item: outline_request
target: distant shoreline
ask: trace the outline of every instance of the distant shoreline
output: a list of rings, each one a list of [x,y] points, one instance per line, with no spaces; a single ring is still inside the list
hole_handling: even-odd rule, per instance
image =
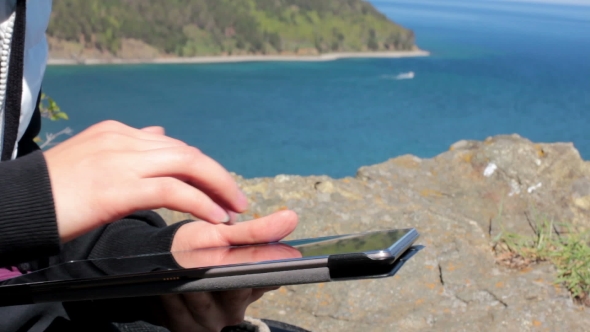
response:
[[[204,64],[227,63],[254,62],[274,62],[278,61],[287,62],[313,62],[332,61],[340,59],[359,58],[393,58],[422,57],[431,55],[428,51],[417,50],[413,51],[375,52],[328,53],[314,56],[294,55],[255,55],[233,56],[213,56],[191,57],[179,57],[144,59],[122,59],[118,58],[108,59],[66,59],[50,58],[47,65],[99,65],[122,64]]]

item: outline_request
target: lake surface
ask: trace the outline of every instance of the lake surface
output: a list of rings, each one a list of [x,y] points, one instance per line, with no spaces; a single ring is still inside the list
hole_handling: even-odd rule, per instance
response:
[[[115,119],[137,127],[159,124],[166,127],[168,134],[198,147],[231,170],[247,177],[272,176],[279,174],[325,174],[335,177],[353,176],[360,166],[379,163],[396,156],[409,153],[422,157],[432,157],[448,149],[451,144],[462,139],[482,140],[491,135],[517,133],[534,141],[552,142],[561,141],[573,142],[585,159],[590,159],[590,6],[577,6],[489,1],[456,1],[395,0],[372,2],[394,21],[416,31],[418,46],[432,52],[432,57],[397,59],[352,59],[318,63],[294,62],[188,65],[53,66],[48,68],[44,88],[71,117],[67,122],[45,123],[45,130],[54,132],[68,126],[77,132],[103,119]],[[399,74],[415,72],[414,79],[399,79]]]

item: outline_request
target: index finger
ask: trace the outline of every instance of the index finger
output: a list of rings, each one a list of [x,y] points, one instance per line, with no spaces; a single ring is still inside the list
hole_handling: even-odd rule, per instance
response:
[[[127,125],[117,121],[107,120],[91,126],[84,130],[78,135],[87,136],[91,136],[97,134],[108,132],[113,132],[144,140],[159,140],[177,143],[179,145],[187,145],[185,142],[165,135],[165,131],[162,127],[154,126],[138,129]]]
[[[215,202],[224,207],[236,212],[242,212],[246,210],[248,206],[247,198],[241,191],[232,176],[218,163],[194,147],[186,146],[182,147],[173,147],[139,152],[128,155],[134,162],[141,177],[146,178],[171,177],[187,182],[200,190],[209,196]]]

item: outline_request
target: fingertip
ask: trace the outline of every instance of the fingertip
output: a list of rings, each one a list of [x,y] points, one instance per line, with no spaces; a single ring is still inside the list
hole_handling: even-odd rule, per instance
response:
[[[246,211],[248,209],[249,203],[247,196],[240,190],[238,188],[238,194],[237,203],[237,207],[236,205],[237,210],[236,212],[242,213]]]
[[[277,212],[282,218],[289,219],[297,221],[298,219],[298,215],[292,210],[287,209]]]
[[[283,210],[275,213],[267,217],[266,222],[266,227],[274,233],[273,240],[274,241],[282,239],[292,233],[295,229],[297,225],[298,221],[298,216],[294,211],[290,210]]]
[[[298,216],[295,211],[289,210],[284,210],[277,212],[277,216],[285,222],[287,222],[291,224],[293,229],[297,226],[298,222]]]
[[[231,225],[232,225],[242,221],[242,219],[241,215],[232,211],[227,211],[228,214],[230,219],[228,223],[226,224]]]

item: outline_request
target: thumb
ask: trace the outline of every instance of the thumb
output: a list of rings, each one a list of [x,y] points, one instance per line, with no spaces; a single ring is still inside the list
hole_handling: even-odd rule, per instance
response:
[[[232,225],[219,225],[218,230],[221,239],[224,239],[228,245],[240,245],[264,243],[279,241],[288,235],[293,232],[298,222],[298,218],[295,212],[288,210],[284,210],[265,217]]]
[[[205,222],[194,222],[183,225],[179,228],[174,237],[171,251],[175,252],[189,250],[237,245],[256,244],[274,242],[280,240],[290,234],[296,227],[298,220],[297,215],[292,211],[284,210],[261,218],[232,225],[220,224],[215,225]]]

